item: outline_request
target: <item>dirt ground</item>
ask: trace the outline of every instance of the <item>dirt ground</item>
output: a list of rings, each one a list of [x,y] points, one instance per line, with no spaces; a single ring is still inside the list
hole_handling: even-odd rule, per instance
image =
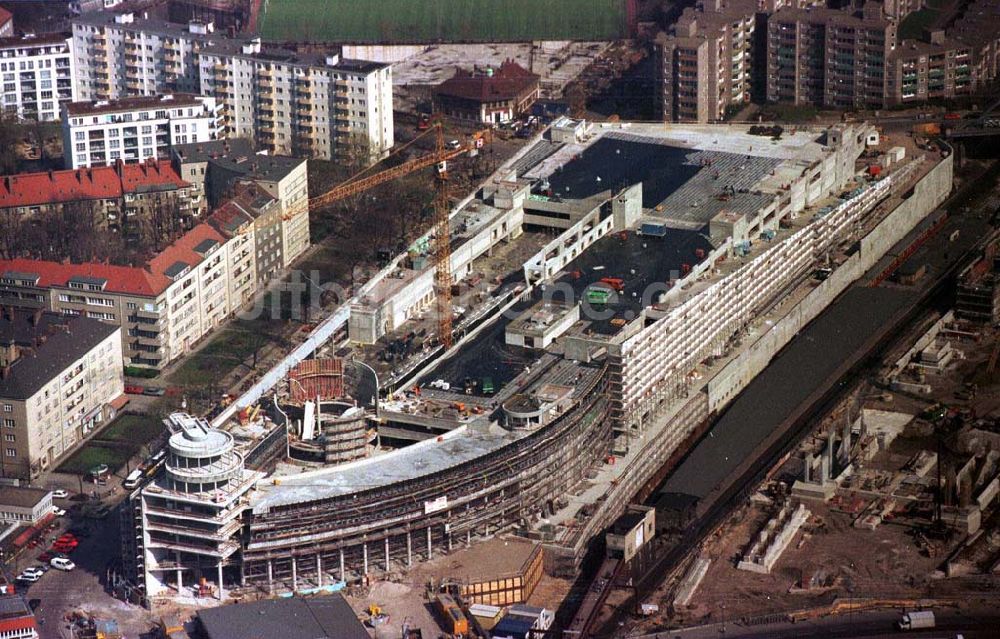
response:
[[[433,613],[428,597],[428,588],[449,579],[484,578],[516,572],[527,558],[532,546],[529,542],[510,538],[496,538],[475,543],[470,548],[460,548],[427,562],[420,562],[404,574],[397,574],[394,582],[384,581],[375,582],[368,588],[352,588],[347,593],[347,599],[362,620],[369,621],[369,605],[377,605],[388,618],[378,630],[372,629],[379,637],[398,637],[404,622],[408,622],[411,628],[421,628],[425,637],[437,637],[444,632]],[[570,588],[570,582],[544,575],[526,603],[555,610],[562,602]]]

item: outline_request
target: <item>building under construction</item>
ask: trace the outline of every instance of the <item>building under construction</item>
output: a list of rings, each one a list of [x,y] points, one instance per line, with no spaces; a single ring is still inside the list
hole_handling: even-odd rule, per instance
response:
[[[546,571],[573,575],[591,541],[617,518],[667,461],[696,437],[702,424],[734,398],[788,340],[942,200],[951,184],[951,158],[934,152],[897,163],[873,178],[859,157],[878,137],[864,124],[788,132],[778,140],[764,139],[736,126],[617,125],[561,141],[539,140],[513,159],[451,214],[450,272],[460,293],[454,313],[454,347],[420,326],[433,307],[435,270],[428,237],[422,238],[365,285],[350,305],[317,328],[372,345],[352,352],[375,389],[371,400],[315,397],[327,393],[355,394],[312,376],[322,364],[300,365],[301,348],[236,404],[260,403],[260,419],[237,426],[223,414],[210,431],[261,428],[246,445],[255,450],[277,430],[287,429],[289,442],[312,441],[330,431],[320,464],[286,460],[244,472],[260,473],[238,501],[242,526],[226,529],[226,550],[189,563],[185,548],[149,547],[139,568],[150,596],[164,596],[205,575],[234,587],[303,590],[378,572],[392,571],[505,530],[543,543]],[[519,264],[517,277],[477,278],[484,259],[529,240],[540,248]],[[360,455],[359,415],[367,428],[395,442]],[[340,346],[317,345],[316,357],[325,357]],[[265,386],[279,378],[277,402]],[[391,364],[374,360],[391,348]]]

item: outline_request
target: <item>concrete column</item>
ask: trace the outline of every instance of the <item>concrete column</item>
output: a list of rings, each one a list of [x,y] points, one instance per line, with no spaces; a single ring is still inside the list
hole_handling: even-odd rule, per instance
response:
[[[242,561],[240,564],[240,583],[241,587],[246,587],[246,572],[245,565]]]
[[[225,594],[223,584],[223,567],[221,561],[217,564],[218,592],[218,598],[221,602],[225,599]]]
[[[431,559],[432,555],[432,531],[430,526],[426,529],[427,537],[427,560]]]
[[[467,532],[467,538],[466,542],[468,547],[471,547],[471,530],[470,528]]]
[[[267,564],[267,570],[268,588],[270,593],[273,593],[273,569],[272,560],[268,559]]]
[[[386,537],[384,546],[385,554],[385,569],[388,573],[390,569],[390,558],[389,539],[390,538]]]
[[[363,542],[363,574],[367,576],[369,571],[368,568],[368,555],[367,542]]]
[[[452,534],[449,529],[447,536],[447,545],[449,553],[452,549],[453,543],[452,537]]]
[[[175,551],[175,561],[177,565],[176,576],[177,589],[179,594],[180,594],[183,584],[180,555],[180,551]]]
[[[297,578],[297,564],[296,557],[292,555],[291,559],[292,575],[292,591],[298,591]]]
[[[408,530],[406,536],[407,558],[407,565],[408,567],[412,566],[412,545],[411,534]]]
[[[323,583],[322,562],[321,558],[321,554],[318,552],[316,556],[317,583],[318,587],[322,587]]]
[[[346,582],[345,563],[344,558],[344,554],[343,549],[340,549],[339,554],[340,574],[340,580]]]

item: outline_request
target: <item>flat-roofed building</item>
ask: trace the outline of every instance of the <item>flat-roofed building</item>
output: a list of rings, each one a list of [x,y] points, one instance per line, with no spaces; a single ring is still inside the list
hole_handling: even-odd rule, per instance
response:
[[[70,316],[52,312],[15,310],[8,307],[0,318],[0,427],[3,449],[0,464],[0,474],[7,477],[33,478],[43,471],[55,465],[98,427],[114,416],[121,405],[124,391],[121,328],[87,316]],[[5,281],[12,276],[9,272],[2,276]]]
[[[2,96],[4,112],[24,119],[44,121],[54,121],[60,117],[60,104],[78,99],[74,61],[72,53],[72,39],[69,33],[43,33],[0,38],[0,74],[3,91]]]
[[[768,101],[837,108],[881,107],[886,103],[888,59],[896,44],[897,21],[886,18],[881,4],[867,1],[860,12],[813,7],[801,8],[781,8],[768,18],[766,97]]]
[[[63,148],[66,165],[71,168],[111,165],[120,160],[130,164],[150,159],[158,160],[169,159],[172,145],[218,139],[220,134],[221,114],[214,98],[183,94],[164,94],[156,96],[128,98],[111,101],[73,102],[62,105]]]
[[[0,523],[27,526],[32,526],[40,522],[46,516],[51,514],[53,505],[51,491],[35,487],[5,486],[0,493]]]
[[[307,161],[299,158],[255,153],[248,139],[241,138],[206,143],[179,145],[173,149],[173,161],[178,173],[202,187],[210,207],[220,206],[234,195],[241,184],[252,183],[276,200],[281,218],[282,268],[286,268],[310,246],[308,204],[308,182]]]
[[[741,106],[750,100],[753,44],[758,6],[756,0],[736,0],[724,6],[720,0],[702,0],[694,7],[685,9],[675,24],[671,33],[661,34],[657,40],[660,63],[661,95],[663,116],[666,121],[708,122],[722,120],[729,108]]]
[[[224,137],[251,137],[259,148],[278,154],[291,154],[328,159],[356,154],[362,146],[366,161],[384,157],[394,143],[392,108],[392,72],[389,64],[341,58],[339,53],[313,53],[262,44],[259,38],[235,37],[216,30],[211,22],[196,22],[180,25],[153,18],[140,18],[131,13],[116,14],[99,13],[78,17],[73,24],[73,39],[80,80],[80,99],[107,100],[131,96],[151,96],[168,92],[182,92],[214,97],[222,109]]]

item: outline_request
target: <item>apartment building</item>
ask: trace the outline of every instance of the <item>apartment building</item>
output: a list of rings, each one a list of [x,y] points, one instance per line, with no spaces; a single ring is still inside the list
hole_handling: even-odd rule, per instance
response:
[[[343,59],[337,54],[309,54],[274,48],[262,48],[259,38],[247,42],[221,41],[205,47],[198,53],[202,95],[216,95],[226,111],[227,137],[241,137],[255,139],[259,147],[276,154],[307,156],[326,159],[350,157],[365,162],[383,157],[393,145],[391,66],[386,64]]]
[[[946,39],[943,31],[937,30],[932,33],[929,41],[906,40],[901,43],[891,57],[888,73],[888,104],[897,104],[911,102],[921,102],[930,99],[950,98],[972,94],[979,84],[974,62],[973,47],[963,43]]]
[[[254,153],[249,140],[238,138],[201,144],[178,145],[173,150],[173,163],[177,172],[197,187],[202,188],[209,205],[214,208],[232,198],[240,184],[252,182],[276,200],[281,219],[281,267],[286,268],[310,246],[308,206],[308,182],[307,161],[297,158]]]
[[[256,289],[253,227],[244,222],[234,226],[231,220],[223,217],[212,224],[200,223],[142,267],[129,267],[95,263],[75,264],[23,259],[0,261],[0,304],[13,307],[50,310],[69,316],[84,316],[120,327],[121,351],[129,365],[159,368],[189,351],[194,344],[226,319],[252,296],[249,285]]]
[[[807,104],[833,108],[853,108],[880,107],[886,103],[888,60],[896,44],[896,21],[887,19],[880,3],[866,2],[860,12],[839,10],[816,7],[779,9],[767,19],[767,79],[766,96],[768,101]]]
[[[233,201],[215,210],[206,222],[229,241],[225,242],[226,257],[228,261],[229,304],[233,311],[237,310],[249,304],[258,289],[258,281],[256,261],[255,221],[253,216]]]
[[[385,64],[343,59],[337,54],[304,53],[277,47],[264,47],[259,39],[234,38],[216,31],[211,23],[191,22],[186,28],[156,19],[138,18],[133,14],[108,15],[98,13],[74,19],[73,38],[82,100],[117,99],[127,96],[149,96],[166,92],[183,92],[215,97],[222,108],[225,137],[251,137],[257,147],[278,154],[296,154],[328,159],[358,154],[361,150],[370,160],[385,156],[394,144],[391,67]]]
[[[252,218],[253,224],[255,257],[254,261],[258,287],[262,288],[285,267],[282,249],[282,216],[279,201],[253,182],[241,182],[236,185],[234,198],[220,207],[216,212],[231,207]]]
[[[214,98],[183,94],[168,94],[154,96],[127,98],[111,101],[71,102],[62,105],[62,123],[64,158],[69,168],[75,168],[111,165],[121,160],[127,163],[137,163],[149,159],[169,159],[172,145],[218,139],[221,131],[221,112]]]
[[[723,119],[728,109],[741,106],[750,100],[753,46],[758,4],[756,0],[738,0],[725,4],[720,0],[700,0],[696,6],[685,8],[670,34],[660,34],[657,40],[661,69],[662,107],[664,120],[706,123]]]
[[[114,416],[123,403],[124,385],[121,328],[90,317],[66,315],[52,312],[16,310],[7,307],[0,317],[0,430],[3,436],[0,475],[5,477],[34,478],[66,456],[98,426]],[[0,281],[25,279],[29,275],[5,270]]]
[[[15,115],[19,118],[42,121],[54,121],[60,117],[60,104],[78,99],[72,51],[72,37],[67,33],[46,33],[0,38],[0,71],[3,81],[3,108],[5,113]]]
[[[148,216],[154,208],[166,206],[184,218],[194,218],[203,214],[206,207],[201,191],[182,179],[169,161],[146,161],[140,164],[124,164],[119,161],[113,166],[12,175],[0,178],[0,214],[14,214],[29,216],[62,211],[64,206],[82,204],[90,207],[99,220],[104,220],[111,228],[124,229],[128,218]]]

